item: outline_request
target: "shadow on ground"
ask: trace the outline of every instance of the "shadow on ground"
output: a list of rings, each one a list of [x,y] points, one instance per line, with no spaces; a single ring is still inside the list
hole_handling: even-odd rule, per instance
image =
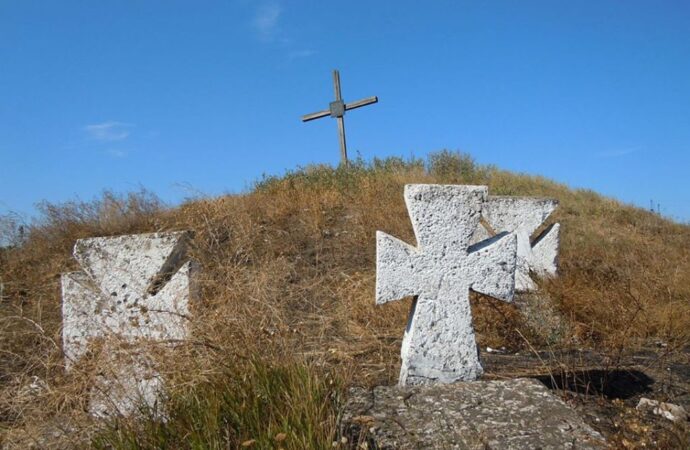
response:
[[[550,389],[555,390],[563,390],[585,395],[602,395],[609,399],[620,399],[625,400],[652,391],[652,386],[655,381],[643,372],[638,370],[610,370],[594,369],[569,372],[564,372],[533,377]]]

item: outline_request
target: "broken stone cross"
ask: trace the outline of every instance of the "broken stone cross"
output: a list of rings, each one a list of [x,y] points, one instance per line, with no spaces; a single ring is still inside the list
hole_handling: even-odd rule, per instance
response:
[[[99,376],[94,387],[90,404],[91,411],[95,416],[130,415],[143,407],[152,410],[158,408],[162,390],[162,382],[152,359],[145,349],[150,342],[177,343],[187,337],[193,266],[186,256],[186,246],[190,235],[186,231],[84,239],[76,241],[74,256],[83,270],[62,275],[63,347],[68,372],[91,349],[96,341],[101,342],[105,349]]]
[[[515,278],[515,290],[521,292],[536,290],[537,286],[530,276],[530,271],[541,276],[552,276],[556,274],[559,245],[559,235],[560,225],[556,223],[551,225],[536,237],[534,241],[530,242],[531,237],[558,206],[558,201],[550,199],[523,197],[497,196],[489,196],[488,201],[483,206],[483,217],[494,232],[514,232],[517,237],[517,266]],[[474,241],[478,241],[491,236],[480,224]]]
[[[444,383],[477,379],[482,373],[476,346],[469,300],[469,289],[506,301],[513,299],[516,261],[516,239],[514,234],[504,233],[470,247],[470,240],[479,223],[483,204],[488,194],[487,186],[433,185],[406,185],[404,195],[418,245],[413,247],[383,232],[377,232],[377,258],[376,303],[381,304],[408,296],[416,296],[413,304],[401,349],[402,364],[399,381],[401,385],[439,382]]]

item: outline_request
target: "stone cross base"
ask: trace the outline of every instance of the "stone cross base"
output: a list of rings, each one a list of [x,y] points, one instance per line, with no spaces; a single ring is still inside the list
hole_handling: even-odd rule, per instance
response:
[[[124,351],[113,347],[105,349],[103,358],[98,362],[102,365],[91,392],[89,410],[94,417],[107,418],[132,415],[155,418],[165,420],[163,402],[166,396],[163,381],[157,369],[155,361],[151,356],[141,351]]]
[[[577,413],[537,381],[529,379],[516,379],[504,381],[479,381],[450,384],[407,387],[376,387],[372,391],[359,388],[351,390],[341,424],[341,431],[354,449],[366,441],[368,448],[387,449],[408,449],[431,448],[454,449],[600,449],[606,447],[603,437],[582,421]]]

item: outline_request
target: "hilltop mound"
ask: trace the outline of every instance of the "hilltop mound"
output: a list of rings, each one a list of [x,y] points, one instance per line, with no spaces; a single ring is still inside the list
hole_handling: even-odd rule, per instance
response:
[[[13,247],[0,251],[0,277],[4,285],[0,307],[0,419],[6,443],[21,446],[33,440],[58,447],[69,445],[176,447],[205,443],[211,448],[245,444],[259,447],[322,448],[334,439],[335,422],[344,387],[395,383],[398,374],[400,345],[410,302],[374,306],[375,260],[375,230],[381,230],[414,244],[414,237],[402,196],[405,183],[487,184],[491,194],[558,198],[560,206],[549,221],[561,222],[560,275],[553,280],[539,280],[540,296],[523,296],[516,307],[477,296],[472,302],[479,346],[505,349],[505,353],[547,351],[551,355],[583,348],[603,354],[611,371],[634,350],[658,344],[671,357],[690,344],[690,228],[587,190],[574,190],[545,178],[512,173],[475,163],[467,156],[442,151],[424,160],[387,159],[353,163],[350,168],[310,167],[259,181],[248,194],[191,200],[169,209],[148,192],[119,197],[108,193],[94,203],[42,204],[42,216]],[[74,375],[65,376],[62,368],[59,274],[77,268],[70,254],[77,238],[184,229],[195,231],[192,255],[202,266],[202,299],[194,313],[194,338],[167,363],[172,405],[169,424],[121,422],[115,429],[97,430],[85,411],[84,389],[97,369],[97,354]],[[554,364],[542,362],[519,373],[550,374]],[[492,372],[495,377],[512,376],[516,371],[506,365]],[[626,431],[639,439],[651,431]],[[687,439],[674,428],[671,439]]]

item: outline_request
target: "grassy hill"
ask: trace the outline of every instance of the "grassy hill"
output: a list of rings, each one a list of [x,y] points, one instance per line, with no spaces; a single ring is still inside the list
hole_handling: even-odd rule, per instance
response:
[[[379,307],[374,305],[375,261],[375,230],[382,230],[413,244],[415,240],[402,196],[405,183],[487,184],[491,194],[551,197],[561,202],[550,221],[561,222],[560,277],[540,282],[541,296],[523,296],[515,306],[476,296],[472,301],[479,346],[505,347],[509,352],[589,348],[615,359],[634,349],[658,343],[669,353],[679,352],[690,343],[690,228],[587,190],[574,190],[550,180],[478,165],[465,155],[441,152],[422,160],[388,159],[354,163],[350,168],[310,167],[259,181],[248,194],[191,200],[176,208],[166,208],[149,192],[119,196],[108,194],[91,203],[43,204],[41,220],[29,227],[22,242],[0,251],[0,277],[5,286],[0,304],[0,427],[5,445],[94,446],[105,448],[234,448],[244,443],[248,448],[331,448],[339,406],[347,386],[396,383],[400,345],[410,300]],[[201,298],[194,309],[193,338],[171,357],[161,352],[170,391],[170,418],[166,425],[151,421],[121,422],[104,430],[85,413],[85,390],[98,368],[98,350],[70,376],[63,375],[59,275],[78,268],[70,253],[77,238],[184,229],[196,232],[191,255],[202,265]]]

